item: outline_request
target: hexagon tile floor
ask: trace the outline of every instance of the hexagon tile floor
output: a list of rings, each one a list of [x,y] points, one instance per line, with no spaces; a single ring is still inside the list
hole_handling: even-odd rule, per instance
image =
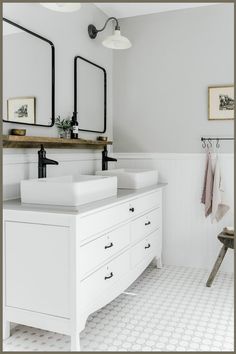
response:
[[[233,275],[226,273],[219,272],[211,288],[204,286],[208,276],[208,271],[183,267],[166,266],[161,269],[156,269],[152,265],[126,290],[137,295],[122,294],[111,303],[90,316],[85,329],[81,334],[81,343],[82,351],[199,351],[233,351]],[[24,326],[19,325],[12,330],[12,336],[4,341],[3,351],[70,351],[70,337]]]

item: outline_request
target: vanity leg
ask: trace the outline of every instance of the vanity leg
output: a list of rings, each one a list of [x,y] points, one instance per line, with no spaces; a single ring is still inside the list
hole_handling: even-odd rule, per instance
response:
[[[154,264],[156,268],[161,269],[163,267],[161,257],[157,257],[157,255],[154,259]]]
[[[161,257],[159,257],[158,259],[157,257],[157,262],[156,267],[159,269],[161,269],[163,266]]]
[[[5,340],[10,337],[10,322],[5,320],[3,320],[3,328],[2,330],[3,340]]]
[[[78,333],[74,333],[76,334],[71,335],[71,351],[75,352],[79,352],[80,350],[80,334]]]

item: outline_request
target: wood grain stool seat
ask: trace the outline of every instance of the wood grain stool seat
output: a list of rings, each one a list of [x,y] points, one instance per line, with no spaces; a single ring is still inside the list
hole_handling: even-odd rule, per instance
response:
[[[228,249],[229,248],[234,249],[234,232],[230,234],[227,234],[226,231],[223,230],[218,236],[218,238],[223,245],[220,251],[216,261],[212,270],[207,281],[206,286],[209,287],[211,286],[214,279],[218,271],[223,260]]]

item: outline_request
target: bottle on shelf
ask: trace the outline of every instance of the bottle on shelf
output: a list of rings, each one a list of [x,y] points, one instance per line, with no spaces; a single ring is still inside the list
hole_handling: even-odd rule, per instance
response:
[[[74,112],[72,117],[71,124],[71,139],[78,139],[79,125],[76,117],[76,113]]]

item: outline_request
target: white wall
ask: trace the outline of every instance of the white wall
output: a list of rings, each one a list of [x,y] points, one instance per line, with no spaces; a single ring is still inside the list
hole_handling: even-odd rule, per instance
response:
[[[233,154],[220,154],[219,156],[225,183],[224,183],[226,198],[230,206],[230,210],[219,223],[211,223],[211,219],[204,216],[204,206],[200,203],[202,190],[205,164],[205,154],[200,154],[136,153],[114,153],[118,160],[118,167],[131,168],[150,168],[159,170],[159,181],[168,183],[164,191],[163,212],[163,253],[164,263],[169,265],[186,266],[204,268],[212,268],[222,244],[218,241],[217,236],[225,226],[233,226],[234,188],[234,167]],[[222,264],[221,270],[233,272],[233,251],[229,250]]]
[[[56,96],[55,103],[55,114],[63,117],[72,116],[74,106],[73,95],[73,61],[75,56],[79,55],[88,59],[107,69],[107,122],[108,128],[105,135],[112,139],[112,51],[102,46],[101,43],[102,39],[109,34],[110,28],[106,29],[96,40],[91,40],[88,35],[87,26],[92,23],[99,27],[103,25],[107,17],[105,14],[91,3],[83,4],[79,11],[71,13],[62,13],[49,10],[43,7],[38,3],[3,3],[3,16],[45,37],[53,42],[55,46],[55,91]],[[25,126],[27,130],[27,135],[44,136],[57,136],[57,131],[56,127],[49,128]],[[3,133],[7,133],[9,129],[16,128],[16,124],[3,123]],[[95,138],[99,134],[92,133],[80,132],[81,138]]]
[[[217,235],[225,225],[233,225],[233,154],[222,154],[221,161],[226,191],[231,208],[221,222],[212,224],[209,218],[204,218],[203,207],[200,203],[205,163],[205,157],[200,140],[200,136],[233,136],[233,121],[208,121],[208,103],[207,86],[233,83],[234,75],[233,4],[223,4],[206,7],[182,10],[122,19],[120,22],[122,33],[130,39],[133,45],[131,49],[124,52],[115,52],[114,57],[113,70],[114,146],[115,156],[119,159],[118,166],[128,168],[157,168],[160,174],[160,181],[167,182],[164,203],[164,262],[168,264],[195,267],[211,268],[217,256],[221,244],[217,239]],[[228,252],[221,269],[228,271],[233,271],[233,251]],[[233,152],[233,141],[221,143],[220,152]]]
[[[233,84],[234,76],[234,4],[223,4],[203,7],[121,19],[120,23],[122,32],[131,40],[133,47],[126,51],[117,51],[114,55],[113,75],[114,97],[114,152],[171,152],[178,153],[201,152],[200,136],[233,136],[233,121],[208,121],[208,99],[207,92],[208,86]],[[233,143],[223,143],[221,151],[228,152],[233,152]]]

